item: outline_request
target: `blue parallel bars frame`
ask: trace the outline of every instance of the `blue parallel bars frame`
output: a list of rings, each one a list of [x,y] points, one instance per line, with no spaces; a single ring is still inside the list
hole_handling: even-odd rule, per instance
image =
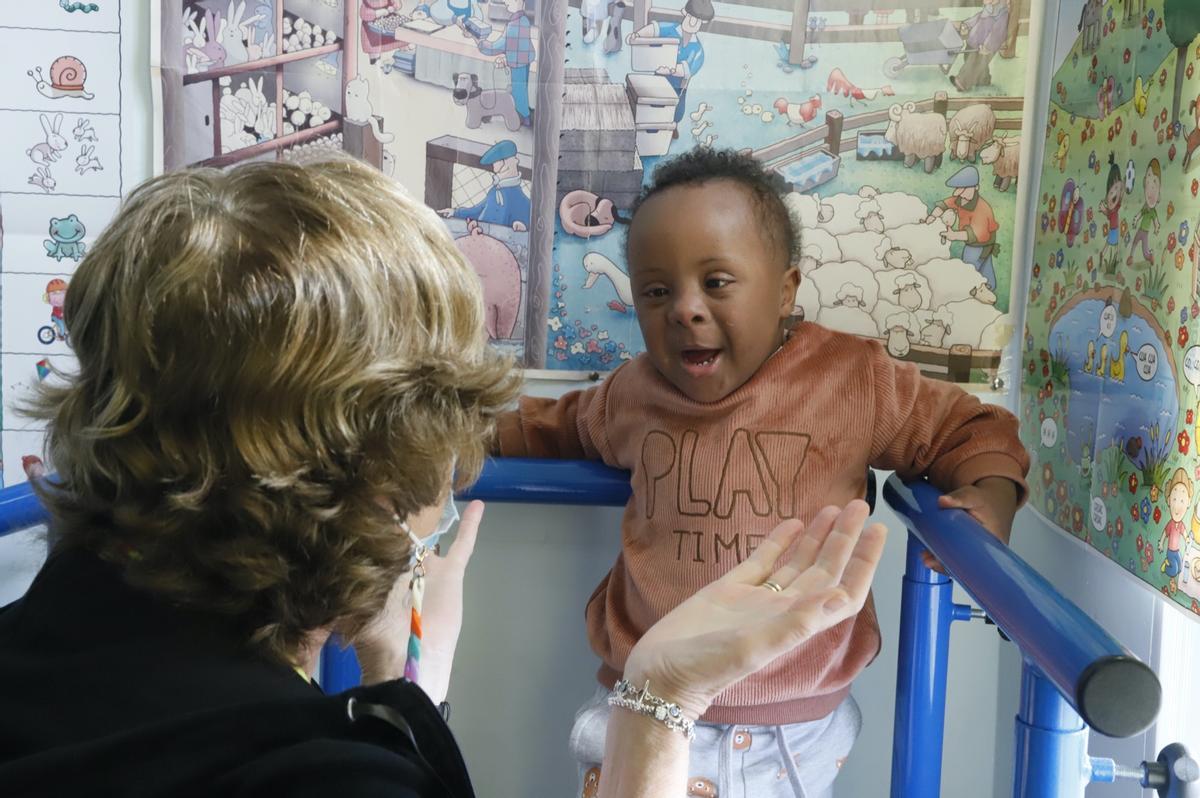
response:
[[[937,508],[938,491],[924,482],[904,483],[894,476],[884,486],[884,498],[910,530],[903,583],[891,795],[895,798],[932,798],[939,795],[950,624],[977,616],[970,606],[953,603],[951,579],[924,566],[919,555],[925,547],[938,558],[997,626],[1018,646],[1024,657],[1020,709],[1016,721],[1016,759],[1014,787],[1015,798],[1082,798],[1087,783],[1114,780],[1114,762],[1087,756],[1088,726],[1110,736],[1129,736],[1146,728],[1157,714],[1162,691],[1154,673],[1007,547],[997,541],[963,511]],[[489,460],[478,483],[458,498],[523,503],[624,506],[631,493],[627,474],[596,463],[569,461]],[[44,523],[45,513],[28,485],[0,490],[0,536]],[[330,642],[322,653],[321,668],[323,687],[333,693],[358,683],[359,673],[353,652]]]

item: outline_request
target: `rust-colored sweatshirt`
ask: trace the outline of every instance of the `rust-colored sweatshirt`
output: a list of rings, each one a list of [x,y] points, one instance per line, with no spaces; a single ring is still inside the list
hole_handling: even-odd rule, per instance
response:
[[[586,613],[590,645],[603,661],[598,677],[605,686],[617,681],[633,644],[657,620],[750,554],[781,520],[794,517],[807,521],[822,507],[863,497],[868,466],[895,471],[905,478],[927,475],[940,489],[949,490],[995,475],[1015,481],[1023,501],[1029,460],[1018,436],[1016,419],[1004,409],[982,403],[952,384],[921,377],[916,367],[893,360],[879,344],[804,322],[746,384],[716,403],[697,403],[675,389],[643,355],[613,372],[600,386],[552,400],[525,397],[499,424],[499,453],[504,456],[597,459],[632,472],[633,495],[623,515],[621,555],[589,600]],[[714,723],[781,724],[821,718],[831,712],[846,695],[854,678],[878,653],[881,638],[872,601],[862,611],[724,691],[703,718]]]

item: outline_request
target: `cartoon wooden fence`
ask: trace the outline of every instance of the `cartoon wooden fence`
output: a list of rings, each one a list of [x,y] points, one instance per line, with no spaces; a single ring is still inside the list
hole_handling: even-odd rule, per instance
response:
[[[846,117],[838,110],[827,110],[823,125],[757,149],[742,150],[767,164],[773,164],[785,158],[798,159],[824,151],[836,156],[845,151],[854,151],[857,146],[857,134],[845,134],[872,126],[886,126],[889,120],[887,108]],[[1001,350],[979,350],[959,343],[946,349],[913,344],[908,354],[898,359],[917,363],[926,376],[958,382],[968,382],[971,370],[980,369],[994,372],[1000,366]],[[950,98],[946,92],[936,92],[933,97],[915,103],[917,111],[926,112],[931,111],[948,116],[970,105],[987,104],[995,112],[1020,113],[1024,106],[1024,98],[1010,96],[971,98]],[[995,130],[1020,131],[1022,122],[1018,115],[996,118]]]
[[[789,44],[789,61],[793,64],[800,64],[807,43],[825,43],[900,42],[900,29],[905,25],[938,16],[943,9],[963,7],[952,0],[897,0],[894,10],[905,12],[905,21],[864,23],[868,9],[864,0],[747,0],[740,5],[780,12],[792,11],[791,21],[786,22],[719,15],[705,25],[704,32]],[[999,54],[1006,59],[1014,56],[1017,37],[1028,33],[1028,0],[1010,0],[1011,7],[1008,39]],[[652,21],[678,21],[683,17],[680,10],[653,6],[650,0],[632,0],[634,30]],[[826,25],[818,30],[809,28],[809,13],[844,12],[849,14],[849,24]],[[579,9],[581,0],[568,0],[570,7]]]

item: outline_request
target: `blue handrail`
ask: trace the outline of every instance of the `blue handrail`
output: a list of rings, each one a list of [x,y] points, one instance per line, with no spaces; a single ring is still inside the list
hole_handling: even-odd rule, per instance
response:
[[[1011,550],[999,543],[965,512],[937,508],[938,491],[924,482],[904,483],[894,476],[885,484],[884,497],[910,530],[902,599],[892,798],[930,798],[939,794],[949,628],[953,621],[971,619],[971,607],[952,603],[950,579],[923,566],[919,554],[927,547],[1026,656],[1017,724],[1016,795],[1021,796],[1082,796],[1087,781],[1112,781],[1113,762],[1086,757],[1088,725],[1110,736],[1130,736],[1147,727],[1157,714],[1162,691],[1154,673]],[[629,474],[598,463],[550,460],[488,460],[477,483],[457,498],[521,503],[623,506],[630,496]],[[43,523],[46,516],[29,485],[0,490],[0,536]],[[336,691],[357,684],[358,668],[352,652],[328,643],[322,655],[322,680],[327,690]]]
[[[1158,714],[1162,691],[1154,673],[1082,610],[1056,590],[1041,574],[990,534],[964,511],[938,508],[939,491],[925,482],[902,483],[895,475],[886,482],[883,496],[915,535],[943,563],[949,573],[1023,653],[1047,677],[1091,727],[1109,736],[1127,737],[1146,729]]]

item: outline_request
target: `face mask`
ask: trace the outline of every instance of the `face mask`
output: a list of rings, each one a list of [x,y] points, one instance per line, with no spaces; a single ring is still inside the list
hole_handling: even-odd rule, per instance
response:
[[[459,519],[459,515],[455,505],[453,495],[449,494],[443,507],[441,516],[435,530],[424,539],[418,538],[407,523],[397,518],[397,523],[409,536],[414,546],[411,563],[416,564],[430,551],[436,546],[440,537],[450,530]]]

